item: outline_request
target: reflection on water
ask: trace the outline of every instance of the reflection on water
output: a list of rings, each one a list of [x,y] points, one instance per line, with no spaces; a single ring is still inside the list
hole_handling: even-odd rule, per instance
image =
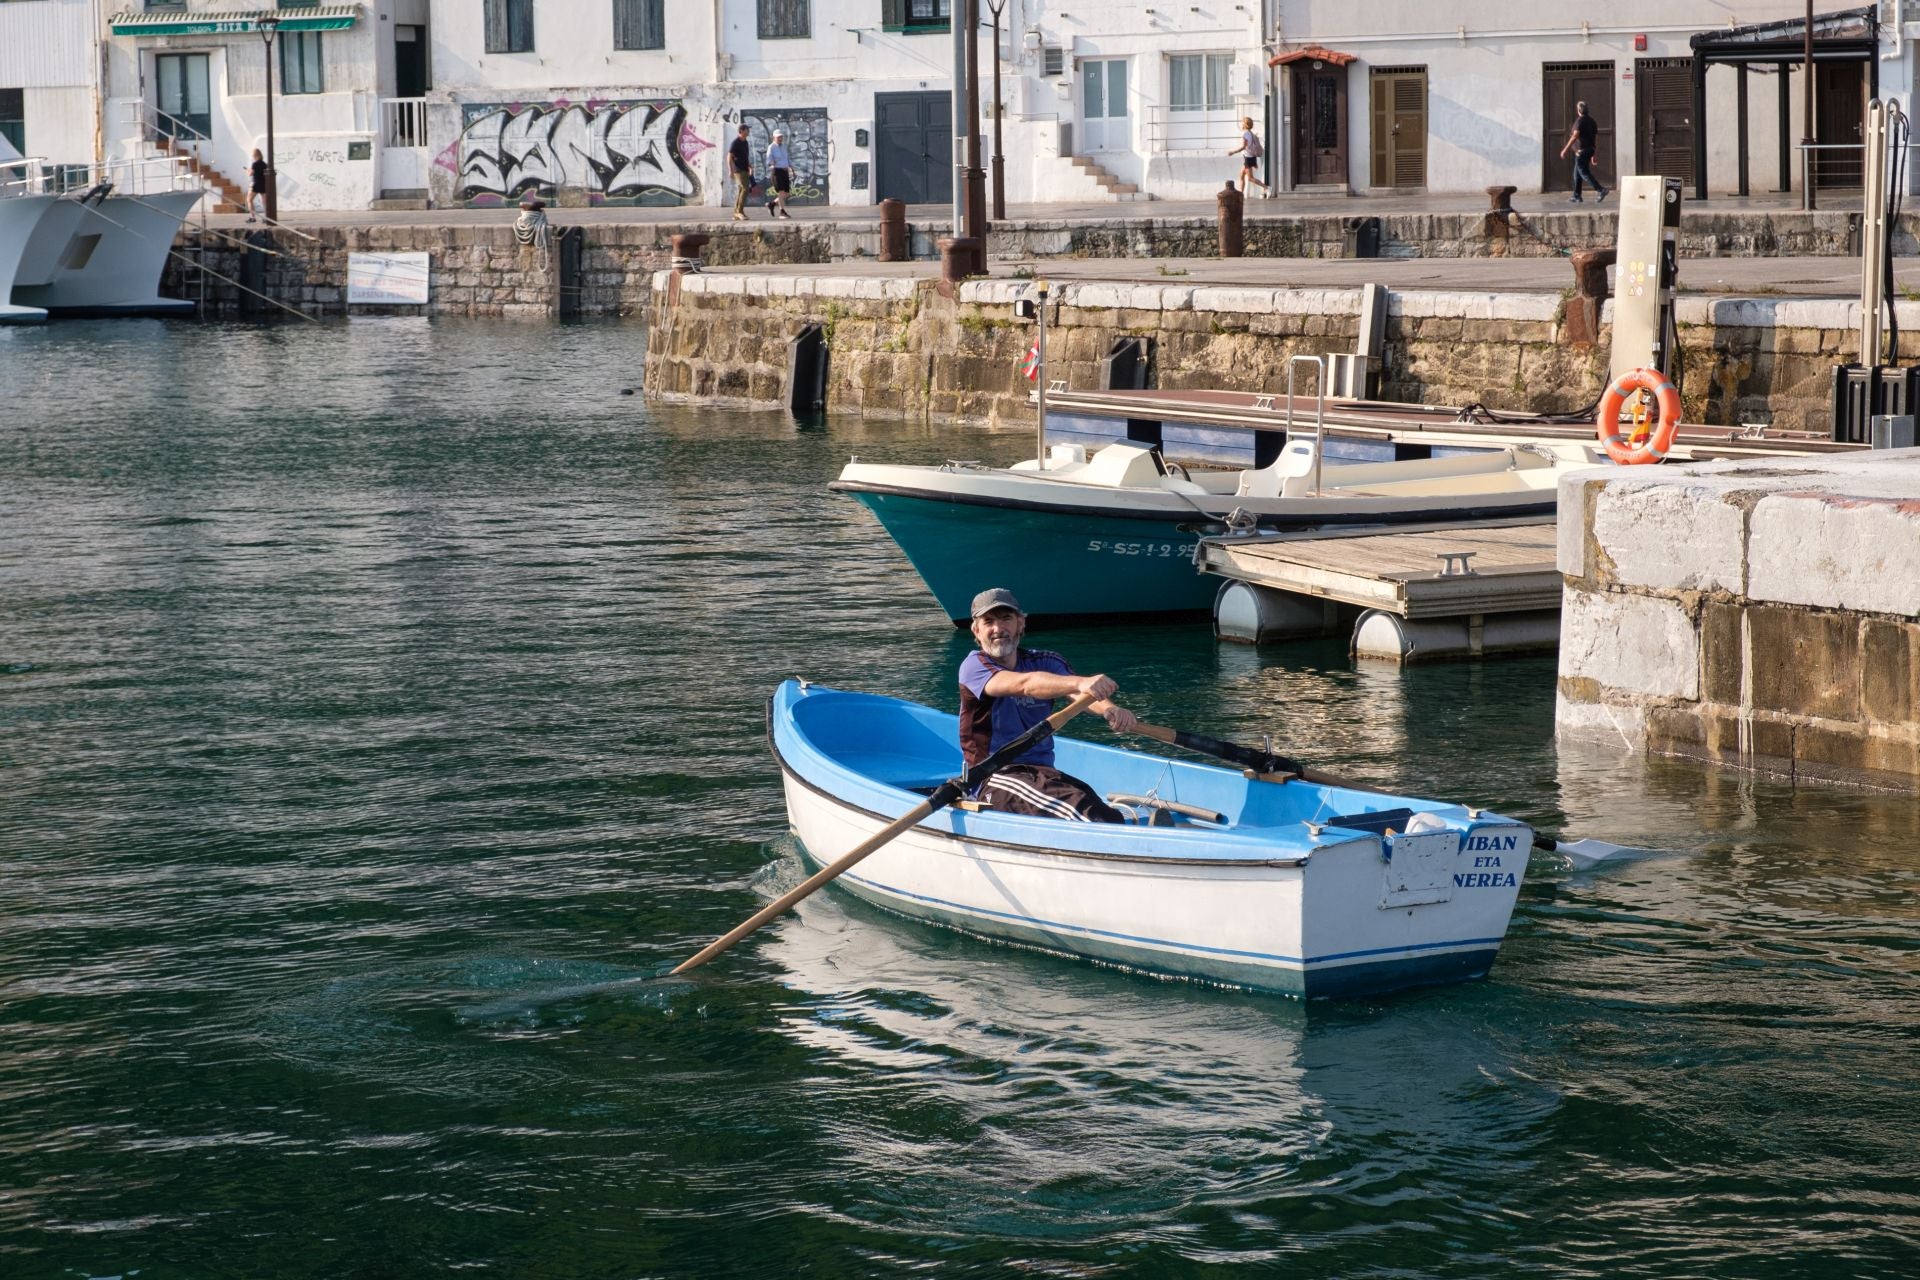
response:
[[[647,407],[631,396],[642,348],[634,327],[378,322],[293,327],[85,324],[0,334],[0,1081],[0,1247],[20,1275],[366,1275],[484,1269],[507,1275],[1209,1275],[1234,1262],[1305,1275],[1645,1274],[1725,1277],[1905,1274],[1920,1238],[1920,1111],[1910,1066],[1920,1025],[1919,808],[1909,798],[1803,788],[1552,743],[1552,659],[1401,669],[1351,664],[1342,641],[1219,646],[1202,626],[1078,628],[1045,635],[1083,670],[1107,670],[1147,720],[1277,748],[1331,773],[1504,809],[1553,831],[1669,851],[1584,872],[1536,855],[1502,958],[1485,982],[1361,1003],[1304,1005],[1134,975],[956,936],[827,892],[689,981],[655,978],[798,876],[762,723],[766,695],[787,674],[949,705],[965,644],[864,511],[823,488],[843,462],[1024,457],[1027,433],[954,437],[911,425]]]

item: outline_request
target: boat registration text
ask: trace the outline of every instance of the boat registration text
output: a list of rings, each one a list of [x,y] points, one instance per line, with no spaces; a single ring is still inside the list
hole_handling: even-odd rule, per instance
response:
[[[1192,561],[1198,544],[1190,543],[1139,542],[1092,539],[1087,542],[1087,551],[1096,553],[1153,558],[1177,558]]]

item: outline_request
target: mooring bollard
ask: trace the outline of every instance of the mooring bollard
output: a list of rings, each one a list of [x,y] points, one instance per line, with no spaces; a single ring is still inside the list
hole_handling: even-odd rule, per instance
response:
[[[1219,255],[1224,258],[1235,258],[1243,256],[1244,246],[1243,215],[1244,203],[1242,194],[1229,181],[1217,196],[1219,225]]]
[[[702,250],[711,237],[704,233],[682,233],[671,236],[671,268],[678,273],[698,273],[702,267]]]
[[[942,266],[941,286],[944,292],[950,294],[952,287],[964,279],[983,274],[981,248],[982,242],[976,237],[953,237],[939,240]]]
[[[880,201],[880,243],[879,260],[885,262],[907,261],[909,257],[908,240],[904,201],[892,197]]]
[[[1564,335],[1568,345],[1588,349],[1596,344],[1599,336],[1601,310],[1609,294],[1607,269],[1615,263],[1618,250],[1610,247],[1575,252],[1571,258],[1575,279],[1574,296],[1568,300],[1565,310]]]
[[[1483,218],[1483,234],[1489,239],[1502,242],[1510,237],[1512,209],[1511,199],[1517,188],[1513,186],[1493,185],[1484,188],[1490,200],[1490,210]]]

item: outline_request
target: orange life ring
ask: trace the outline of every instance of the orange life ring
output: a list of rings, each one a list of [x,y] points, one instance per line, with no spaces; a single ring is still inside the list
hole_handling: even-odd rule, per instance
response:
[[[1614,462],[1625,465],[1661,462],[1674,442],[1681,415],[1681,398],[1673,383],[1656,369],[1642,368],[1621,375],[1602,395],[1596,419],[1597,435]],[[1658,418],[1649,426],[1646,397],[1641,397],[1628,424],[1622,424],[1621,413],[1636,393],[1645,393],[1658,408]]]

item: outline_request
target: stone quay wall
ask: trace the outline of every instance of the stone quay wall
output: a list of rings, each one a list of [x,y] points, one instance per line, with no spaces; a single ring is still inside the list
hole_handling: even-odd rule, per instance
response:
[[[482,225],[389,225],[230,233],[183,226],[162,285],[167,295],[198,300],[203,283],[192,262],[202,261],[222,278],[204,281],[209,314],[223,317],[277,309],[275,302],[315,315],[345,313],[346,253],[426,251],[433,256],[430,313],[470,315],[556,314],[635,315],[647,309],[654,272],[669,265],[670,241],[677,232],[705,232],[712,238],[703,256],[713,266],[781,265],[878,258],[881,234],[874,220],[747,223],[691,219],[672,223],[577,223],[583,247],[578,275],[556,279],[557,262],[515,242],[511,231],[512,211],[502,209],[499,222]],[[1542,257],[1614,245],[1615,221],[1610,209],[1531,214],[1508,224],[1481,213],[1381,214],[1381,257]],[[994,259],[1215,257],[1219,243],[1216,218],[1188,216],[1005,221],[990,232],[989,253]],[[1683,215],[1680,252],[1687,258],[1784,255],[1839,256],[1858,253],[1858,213],[1744,210]],[[1369,214],[1360,200],[1349,215],[1266,213],[1255,200],[1244,224],[1248,257],[1342,257],[1348,252],[1349,221]],[[934,259],[946,222],[909,224],[909,249],[916,259]],[[1920,253],[1920,215],[1904,215],[1894,237],[1896,253]],[[256,274],[245,265],[249,242],[270,251]],[[273,301],[260,301],[228,281],[240,281]],[[568,224],[561,210],[554,229]]]
[[[1011,309],[1026,281],[995,279],[967,282],[947,297],[928,279],[807,274],[660,274],[650,307],[646,389],[657,396],[748,405],[783,404],[788,342],[808,324],[821,325],[830,351],[827,409],[999,424],[1030,422],[1029,384],[1016,370],[1034,333]],[[1288,356],[1353,351],[1359,326],[1360,291],[1086,282],[1055,285],[1050,306],[1048,376],[1079,390],[1099,387],[1100,363],[1118,337],[1145,336],[1154,340],[1149,386],[1284,393]],[[1390,295],[1380,395],[1385,399],[1509,410],[1578,411],[1596,401],[1606,377],[1611,310],[1604,310],[1599,344],[1578,346],[1566,334],[1565,299],[1554,295],[1411,291]],[[1858,303],[1684,298],[1677,303],[1687,421],[1731,426],[1761,421],[1783,429],[1823,428],[1830,418],[1830,371],[1858,323]],[[1920,354],[1920,303],[1899,305],[1903,353]]]
[[[1614,743],[1636,752],[1691,757],[1784,777],[1920,791],[1920,496],[1920,448],[1834,458],[1769,459],[1575,474],[1560,482],[1558,566],[1564,578],[1557,708],[1557,731],[1564,738]]]

